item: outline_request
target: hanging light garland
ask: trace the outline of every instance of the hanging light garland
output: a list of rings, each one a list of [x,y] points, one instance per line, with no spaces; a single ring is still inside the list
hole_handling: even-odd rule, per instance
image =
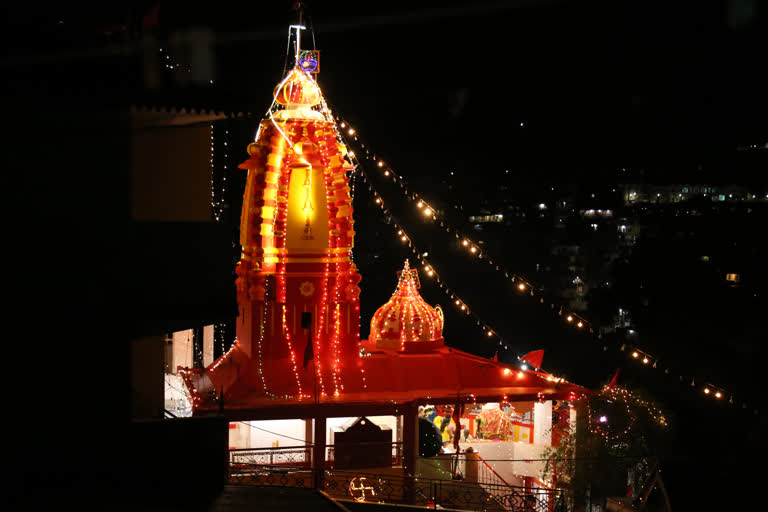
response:
[[[217,188],[216,177],[216,151],[215,128],[214,123],[210,123],[210,167],[211,211],[216,222],[220,222],[225,208],[227,207],[226,198],[227,179],[229,156],[229,144],[230,138],[228,129],[224,129],[223,156],[221,166],[222,172]]]
[[[686,383],[690,381],[690,387],[696,390],[700,390],[705,397],[717,399],[716,400],[728,398],[729,405],[734,405],[740,402],[743,409],[749,408],[748,402],[738,399],[736,395],[722,387],[707,383],[701,387],[696,384],[697,377],[693,376],[688,377],[677,373],[680,383]],[[662,361],[648,352],[638,347],[629,346],[622,344],[619,350],[626,352],[628,357],[640,364],[655,369],[664,368],[663,373],[665,375],[677,374],[671,368],[662,364]],[[756,415],[758,410],[754,409]],[[701,378],[698,382],[702,382]]]
[[[218,343],[220,349],[220,353],[223,354],[227,352],[225,345],[225,331],[227,324],[225,323],[218,323],[214,325],[214,343]]]
[[[427,277],[433,278],[443,292],[450,298],[457,310],[469,316],[474,319],[477,326],[481,327],[488,339],[498,340],[498,345],[508,349],[508,345],[504,345],[504,339],[498,335],[498,331],[489,323],[482,320],[455,291],[446,285],[434,265],[423,254],[416,246],[409,235],[405,231],[391,211],[387,209],[378,193],[373,186],[373,184],[369,184],[375,198],[375,202],[386,219],[388,217],[393,220],[393,226],[396,231],[396,235],[401,242],[407,244],[411,247],[411,251],[419,261]],[[364,180],[365,175],[361,168]]]
[[[417,210],[421,212],[424,218],[439,222],[439,227],[456,238],[469,255],[480,261],[484,260],[490,267],[512,283],[519,292],[526,292],[531,296],[539,296],[541,304],[545,302],[541,289],[520,275],[511,272],[496,261],[475,241],[460,230],[446,223],[439,210],[432,205],[417,193],[409,193],[404,181],[385,161],[363,147],[361,152],[366,159],[375,163],[375,167],[381,170],[384,177],[390,179],[399,185],[402,190],[404,197],[413,202]],[[569,312],[566,317],[567,323],[579,330],[584,330],[596,335],[597,339],[602,339],[602,334],[597,332],[592,323],[575,312]],[[356,141],[360,141],[357,132],[344,120],[338,116],[336,118],[341,128],[346,130],[346,135],[350,136]],[[373,199],[378,206],[383,206],[383,200],[376,192]],[[365,171],[360,166],[360,172],[363,178],[366,179]],[[549,302],[552,310],[558,306],[553,302]],[[559,306],[558,310],[562,316],[563,307]],[[368,177],[367,181],[372,184],[372,180]]]
[[[618,387],[605,386],[599,395],[591,398],[585,397],[587,409],[587,425],[590,432],[601,437],[606,442],[615,442],[629,434],[638,419],[637,411],[642,410],[651,420],[661,428],[669,427],[666,418],[660,409],[650,402],[640,397],[636,394],[624,388]],[[602,414],[598,417],[592,413],[592,399],[600,399],[617,407],[623,405],[627,420],[627,424],[618,428],[622,430],[614,429],[612,419]]]
[[[187,64],[183,66],[173,58],[169,50],[163,47],[160,47],[159,50],[162,59],[161,62],[164,68],[169,71],[176,72],[182,72],[191,73],[191,66]]]
[[[470,237],[466,236],[458,229],[447,224],[437,208],[428,203],[424,198],[415,193],[409,194],[404,180],[384,161],[363,144],[361,144],[362,153],[366,160],[373,162],[385,178],[390,179],[400,187],[404,196],[415,204],[416,208],[421,211],[425,218],[439,222],[439,226],[447,233],[452,234],[468,254],[486,262],[498,273],[515,285],[515,289],[520,293],[527,293],[531,296],[539,296],[539,304],[548,303],[552,311],[557,310],[558,316],[563,317],[566,324],[578,330],[583,330],[599,341],[604,338],[593,323],[576,313],[545,299],[541,289],[520,275],[511,272],[497,263]],[[433,265],[429,264],[417,249],[410,236],[406,234],[401,224],[397,222],[393,214],[385,207],[383,199],[373,185],[373,181],[368,177],[364,168],[360,166],[354,152],[350,150],[349,155],[364,181],[368,181],[375,203],[386,216],[392,218],[400,241],[408,244],[421,262],[430,268],[440,286],[451,298],[458,309],[472,315],[490,338],[496,337],[496,331],[472,313],[466,303],[452,290],[442,283]],[[358,132],[339,116],[335,117],[344,132],[337,130],[337,139],[348,146],[345,135],[359,142]],[[642,364],[654,369],[658,368],[659,359],[639,349],[633,349],[629,352]],[[719,399],[729,396],[729,404],[737,403],[733,394],[724,389],[710,384],[710,391],[703,394]],[[503,344],[503,340],[499,338],[499,345],[507,347]],[[621,344],[621,351],[625,350],[627,345]],[[664,373],[669,375],[670,369],[666,368]],[[744,408],[748,407],[747,402],[742,402]],[[755,415],[759,411],[754,409]]]

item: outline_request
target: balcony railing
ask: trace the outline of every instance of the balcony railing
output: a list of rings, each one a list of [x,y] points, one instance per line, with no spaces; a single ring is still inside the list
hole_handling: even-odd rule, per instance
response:
[[[312,445],[306,445],[304,446],[296,446],[240,449],[230,449],[230,465],[249,466],[279,466],[302,467],[312,467]]]
[[[509,486],[510,484],[496,472],[492,466],[491,466],[478,455],[477,457],[478,461],[477,482],[483,485],[487,484],[496,485],[504,485]]]
[[[261,448],[230,449],[230,464],[245,466],[251,465],[272,466],[312,467],[313,448],[311,444],[302,446],[270,447]],[[350,453],[363,456],[369,460],[372,453],[378,453],[379,457],[370,467],[383,467],[402,466],[403,456],[403,446],[401,442],[346,443],[337,447],[339,451],[343,450],[339,465],[348,467],[355,462],[350,460]],[[336,467],[337,445],[327,445],[326,450],[326,467]]]
[[[308,488],[316,488],[324,491],[335,499],[365,502],[403,504],[427,507],[477,511],[522,512],[563,512],[567,510],[564,493],[561,489],[528,489],[521,487],[450,480],[416,478],[407,476],[365,473],[329,469],[267,465],[236,466],[230,465],[230,483],[240,484]]]

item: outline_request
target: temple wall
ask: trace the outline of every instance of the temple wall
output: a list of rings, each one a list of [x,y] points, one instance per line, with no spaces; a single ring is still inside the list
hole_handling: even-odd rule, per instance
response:
[[[194,362],[193,353],[193,329],[189,329],[181,331],[174,332],[172,336],[172,344],[171,359],[168,363],[167,367],[169,373],[176,373],[177,367],[180,366],[187,368],[191,368]]]
[[[241,422],[234,422],[230,424],[230,435],[229,446],[233,448],[267,448],[275,446],[301,446],[305,435],[305,421],[301,419],[290,419],[288,420],[276,420],[254,421],[248,422],[251,426]],[[339,417],[326,419],[326,444],[333,444],[333,429],[338,428],[348,422],[354,421],[357,417]],[[393,443],[396,439],[396,416],[368,416],[368,419],[378,426],[391,429]]]
[[[206,367],[213,363],[214,359],[214,325],[207,325],[203,327],[203,366]]]
[[[250,447],[259,448],[277,446],[301,446],[304,444],[301,440],[305,438],[305,421],[301,419],[291,419],[289,420],[277,420],[255,421],[249,422],[254,428],[250,428]],[[313,442],[310,438],[309,442]]]

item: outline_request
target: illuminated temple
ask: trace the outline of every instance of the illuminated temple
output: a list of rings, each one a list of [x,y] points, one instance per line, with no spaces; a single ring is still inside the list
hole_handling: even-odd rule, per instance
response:
[[[248,173],[242,209],[240,233],[241,255],[236,270],[238,312],[236,342],[229,351],[205,368],[180,370],[190,395],[194,415],[225,414],[235,426],[230,432],[230,449],[256,449],[282,442],[241,426],[245,423],[278,428],[312,447],[312,466],[319,467],[329,463],[325,450],[343,424],[360,417],[382,418],[378,424],[392,427],[392,442],[402,445],[401,471],[411,475],[428,471],[418,466],[419,406],[431,406],[454,415],[453,445],[482,442],[480,414],[490,409],[505,410],[503,444],[518,454],[535,455],[531,447],[551,443],[551,428],[559,415],[552,403],[564,404],[587,390],[547,374],[483,358],[445,346],[442,310],[426,303],[419,294],[418,272],[406,263],[393,284],[394,294],[372,317],[370,340],[360,340],[360,275],[351,258],[355,232],[348,174],[355,167],[313,75],[297,64],[274,89],[274,101],[247,150],[249,158],[239,166]],[[534,479],[522,469],[518,474]]]

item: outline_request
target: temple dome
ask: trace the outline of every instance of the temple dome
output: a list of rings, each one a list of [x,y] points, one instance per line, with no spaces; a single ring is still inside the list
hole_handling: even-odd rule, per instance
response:
[[[281,107],[272,116],[279,120],[314,120],[321,121],[326,120],[322,113],[315,108],[322,102],[322,93],[317,83],[307,73],[296,67],[288,75],[274,90],[274,102]]]
[[[444,339],[442,334],[443,322],[442,312],[438,308],[434,308],[426,303],[418,292],[418,274],[416,269],[410,269],[407,259],[403,270],[400,274],[397,288],[390,300],[376,311],[371,321],[370,339],[379,349],[402,350],[409,352],[420,352],[434,350],[444,345]]]
[[[276,102],[282,105],[311,107],[319,104],[321,100],[322,96],[320,89],[316,82],[305,73],[296,68],[291,71],[286,79],[279,85],[275,89],[274,94]]]

